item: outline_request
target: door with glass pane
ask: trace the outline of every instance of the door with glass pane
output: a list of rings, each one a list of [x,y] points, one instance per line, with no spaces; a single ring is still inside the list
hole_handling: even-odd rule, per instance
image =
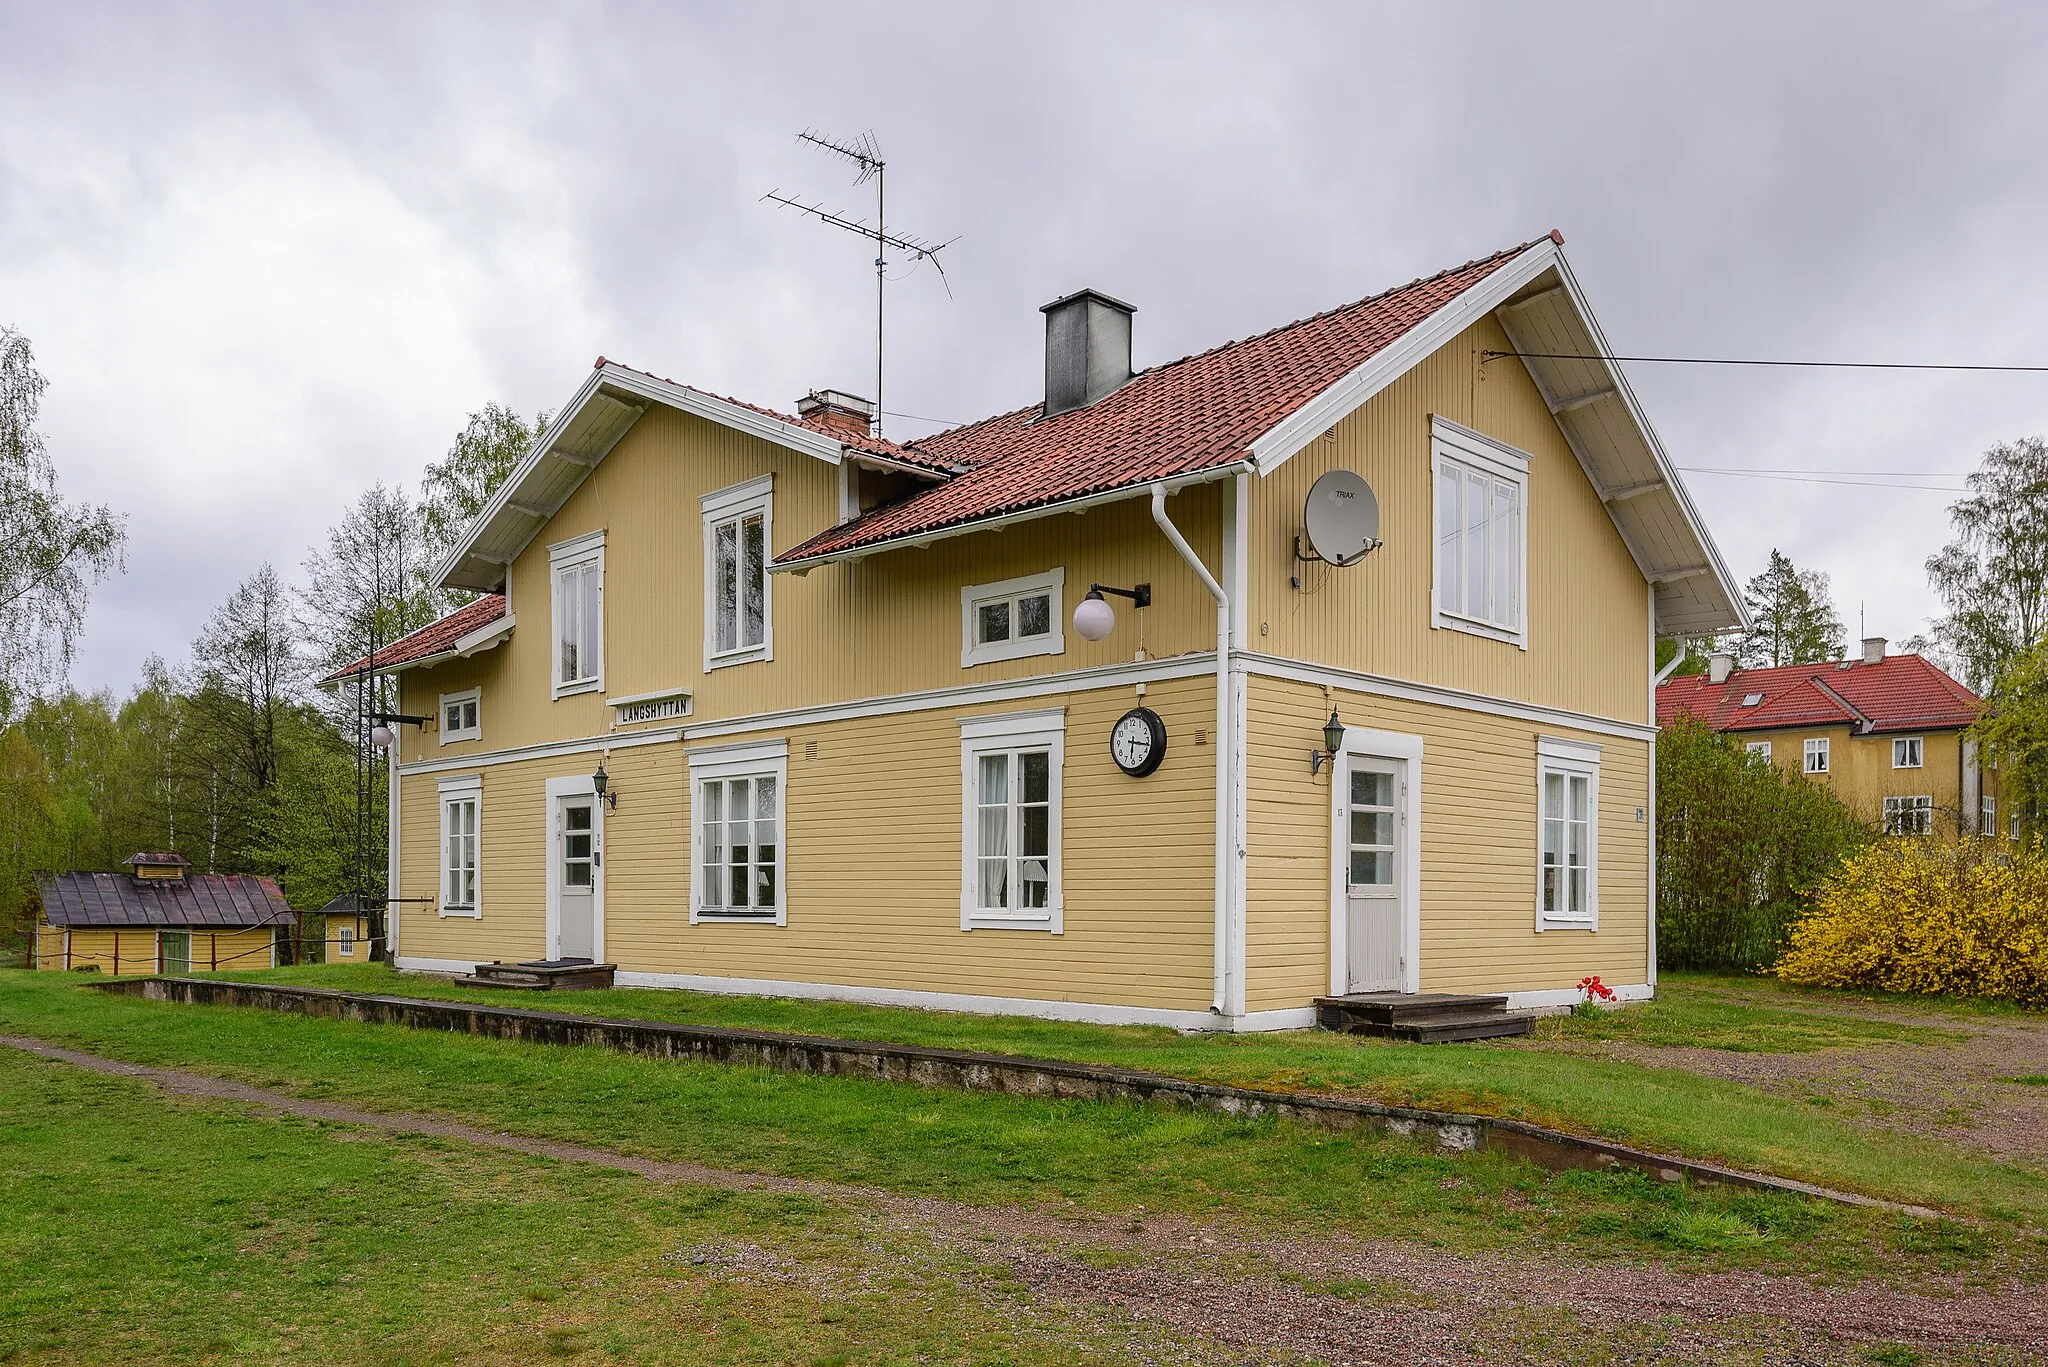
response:
[[[557,814],[559,937],[558,958],[592,960],[595,952],[595,892],[601,855],[595,823],[595,799],[586,796],[559,799]]]
[[[1345,836],[1346,920],[1346,992],[1399,991],[1403,985],[1402,938],[1402,833],[1405,766],[1404,761],[1356,756],[1349,761],[1341,826]]]

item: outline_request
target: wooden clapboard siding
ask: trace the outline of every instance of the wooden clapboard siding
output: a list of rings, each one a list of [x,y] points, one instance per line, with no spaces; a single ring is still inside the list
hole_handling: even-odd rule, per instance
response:
[[[1481,351],[1510,347],[1499,325],[1489,317],[1444,346],[1270,475],[1251,482],[1248,644],[1261,652],[1635,722],[1650,722],[1648,586],[1519,359],[1479,360]],[[1432,626],[1432,415],[1443,416],[1530,455],[1527,527],[1529,648]],[[1316,478],[1333,468],[1357,471],[1371,483],[1381,506],[1383,547],[1344,570],[1294,562],[1293,549],[1308,492]]]
[[[837,522],[839,470],[829,464],[689,415],[656,407],[643,416],[527,548],[510,570],[511,606],[518,623],[510,641],[480,655],[402,674],[403,711],[432,715],[440,694],[479,686],[481,739],[442,746],[436,732],[405,729],[401,758],[413,762],[604,734],[613,720],[604,698],[679,688],[695,694],[695,720],[1032,676],[1131,660],[1139,645],[1139,615],[1119,600],[1120,628],[1102,643],[1082,641],[1067,619],[1091,582],[1154,585],[1154,605],[1143,614],[1143,647],[1155,658],[1213,647],[1214,606],[1198,579],[1161,536],[1142,499],[816,569],[805,576],[771,577],[773,659],[707,671],[703,668],[704,605],[701,495],[773,474],[772,545],[784,550]],[[551,582],[548,545],[601,529],[605,534],[604,693],[551,698]],[[1063,567],[1065,653],[963,667],[960,589]],[[1170,510],[1190,542],[1215,563],[1220,547],[1221,493],[1206,486],[1172,496]]]
[[[1644,982],[1648,969],[1647,823],[1649,743],[1457,709],[1254,677],[1248,689],[1247,875],[1246,922],[1248,1007],[1254,1010],[1296,1006],[1328,990],[1331,851],[1329,769],[1311,779],[1307,758],[1333,703],[1351,725],[1422,737],[1421,987],[1426,991],[1516,991],[1569,988],[1591,972],[1616,985]],[[1537,858],[1537,740],[1546,735],[1601,745],[1598,865],[1599,930],[1535,930]]]
[[[95,964],[102,974],[145,975],[158,972],[158,931],[152,928],[121,929],[117,938],[114,929],[74,929],[70,934],[70,965],[79,970]],[[269,926],[229,931],[191,930],[191,968],[199,972],[213,971],[217,944],[218,972],[272,967],[274,932]],[[38,931],[37,968],[62,970],[65,966],[64,930],[43,924]],[[119,955],[118,970],[115,959],[117,947]]]
[[[1214,749],[1194,738],[1214,728],[1214,682],[1196,678],[1152,685],[1145,701],[1167,722],[1169,749],[1160,770],[1142,781],[1123,776],[1106,752],[1110,726],[1137,699],[1127,687],[994,706],[948,707],[784,729],[720,741],[786,738],[789,747],[786,816],[787,924],[689,924],[690,858],[688,756],[681,743],[616,750],[607,763],[620,803],[605,815],[605,957],[630,970],[1202,1010],[1211,991]],[[961,717],[1064,706],[1066,730],[1061,827],[1065,932],[960,929],[962,818]],[[545,914],[545,780],[591,772],[593,753],[482,767],[479,919],[437,917],[431,908],[404,906],[399,951],[407,957],[475,960],[528,958],[543,953]],[[436,884],[437,776],[404,779],[403,896],[429,895]]]

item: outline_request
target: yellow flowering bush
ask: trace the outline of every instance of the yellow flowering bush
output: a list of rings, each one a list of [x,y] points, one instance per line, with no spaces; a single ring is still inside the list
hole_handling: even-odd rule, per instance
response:
[[[1810,912],[1794,926],[1788,947],[1773,971],[1784,980],[1802,985],[1870,989],[1903,993],[1991,997],[2048,1008],[2048,855],[2039,839],[2020,845],[1977,839],[1900,838],[1877,841],[1851,855],[1818,887]]]

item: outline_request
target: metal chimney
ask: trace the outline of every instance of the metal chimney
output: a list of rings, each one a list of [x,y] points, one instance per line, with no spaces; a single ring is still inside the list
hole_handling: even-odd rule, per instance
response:
[[[1134,307],[1091,289],[1084,289],[1041,307],[1046,317],[1045,388],[1043,416],[1050,417],[1090,405],[1111,393],[1132,378],[1131,321]]]

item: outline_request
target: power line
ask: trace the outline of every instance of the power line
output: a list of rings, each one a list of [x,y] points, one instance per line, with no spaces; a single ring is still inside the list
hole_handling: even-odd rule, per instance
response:
[[[1957,486],[1887,483],[1849,478],[1832,478],[1809,475],[1781,474],[1776,472],[1692,467],[1677,467],[1687,473],[1699,473],[1764,479],[1780,482],[1795,482],[1827,485],[1955,494],[1967,492],[1964,488]]]
[[[1526,359],[1543,359],[1721,366],[1739,366],[1976,372],[2048,373],[2048,365],[2027,365],[1766,359],[1750,358],[1697,357],[1500,351],[1488,349],[1480,353],[1482,361],[1515,357]]]

